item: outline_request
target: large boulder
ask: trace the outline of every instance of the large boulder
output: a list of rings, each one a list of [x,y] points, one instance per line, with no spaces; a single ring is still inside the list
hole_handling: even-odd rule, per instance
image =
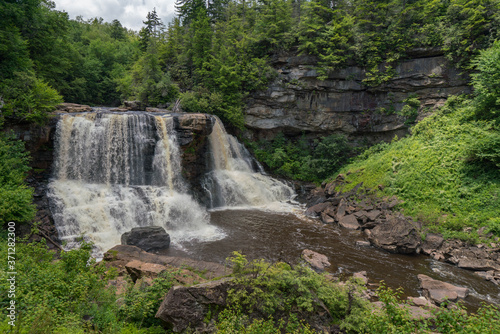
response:
[[[372,243],[374,245],[390,252],[394,253],[409,254],[418,253],[421,242],[421,239],[416,225],[405,218],[401,216],[389,216],[387,220],[377,225],[371,230],[367,230],[369,239]]]
[[[229,278],[225,278],[218,280],[196,285],[190,287],[176,286],[170,289],[157,312],[156,317],[161,319],[162,321],[171,326],[174,332],[181,332],[189,328],[193,330],[200,330],[206,326],[204,321],[208,313],[226,305],[226,302],[230,280]]]
[[[442,303],[447,300],[450,301],[455,301],[459,298],[465,298],[468,294],[468,289],[466,288],[455,286],[449,283],[448,283],[433,279],[428,276],[423,274],[419,274],[418,277],[423,294],[426,298],[438,305]]]
[[[139,247],[147,252],[169,248],[170,244],[170,237],[163,227],[157,226],[149,226],[145,227],[140,227],[134,228],[129,232],[124,233],[121,237],[121,241],[122,245],[131,245]]]
[[[360,225],[354,214],[350,214],[350,215],[343,216],[339,218],[339,225],[345,228],[349,229],[356,230],[360,228]]]

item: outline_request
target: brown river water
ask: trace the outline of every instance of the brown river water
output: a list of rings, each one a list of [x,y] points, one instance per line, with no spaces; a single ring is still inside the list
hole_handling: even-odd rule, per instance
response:
[[[462,303],[471,311],[475,311],[483,302],[500,304],[500,289],[495,285],[475,275],[472,271],[468,271],[449,264],[436,261],[424,255],[406,255],[394,254],[372,247],[360,247],[355,244],[357,240],[364,240],[363,232],[348,230],[290,213],[277,213],[251,209],[233,210],[211,211],[211,223],[224,231],[226,237],[217,241],[184,243],[173,247],[162,254],[173,256],[183,256],[205,261],[224,263],[226,258],[234,251],[240,251],[249,259],[262,258],[272,261],[283,259],[293,262],[299,260],[302,250],[308,249],[327,255],[332,265],[327,271],[346,276],[355,272],[365,270],[371,283],[377,283],[382,280],[391,288],[403,287],[405,296],[419,296],[418,274],[424,274],[436,279],[469,288],[471,293]]]

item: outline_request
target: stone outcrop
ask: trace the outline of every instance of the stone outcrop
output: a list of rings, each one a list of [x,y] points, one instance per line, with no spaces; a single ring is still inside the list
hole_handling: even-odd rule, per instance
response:
[[[415,95],[420,101],[419,118],[425,116],[426,110],[443,105],[448,96],[470,92],[466,78],[447,61],[439,50],[429,49],[413,53],[414,59],[405,60],[395,67],[395,75],[391,80],[377,87],[370,87],[363,84],[366,74],[365,69],[353,66],[331,72],[325,80],[320,80],[315,69],[319,60],[311,56],[300,56],[295,53],[276,57],[271,60],[273,67],[278,71],[278,76],[269,86],[267,90],[253,93],[247,100],[247,107],[245,111],[245,124],[257,138],[270,138],[280,132],[293,136],[304,132],[319,135],[340,133],[355,137],[360,135],[373,141],[390,140],[395,134],[401,136],[407,133],[406,118],[396,114],[404,105],[403,100]]]
[[[103,260],[107,267],[114,267],[123,272],[127,271],[126,266],[135,260],[148,264],[157,264],[165,267],[188,268],[194,271],[204,272],[204,276],[208,279],[212,279],[224,276],[226,273],[224,266],[217,263],[199,261],[187,258],[174,257],[154,254],[146,252],[135,246],[123,245],[117,245],[105,253]]]
[[[129,245],[136,246],[147,252],[152,251],[160,250],[169,248],[170,244],[170,237],[163,227],[157,226],[147,226],[145,227],[140,227],[134,228],[130,231],[122,234],[121,239],[122,245]]]
[[[29,166],[32,168],[27,179],[28,185],[34,189],[33,202],[37,208],[37,212],[34,221],[40,222],[39,228],[40,232],[48,236],[51,240],[58,241],[58,236],[57,231],[54,225],[47,198],[46,196],[48,181],[51,175],[54,159],[53,155],[55,134],[58,117],[51,116],[45,125],[37,125],[32,123],[22,122],[7,122],[2,131],[13,133],[16,138],[23,141],[26,149],[30,154]],[[27,229],[23,232],[30,234],[30,225],[22,225],[20,229]],[[50,242],[46,244],[50,247],[55,247]],[[35,239],[39,238],[34,235]]]
[[[433,279],[426,275],[420,274],[419,273],[418,277],[423,294],[427,299],[431,301],[437,305],[439,305],[446,301],[451,301],[453,302],[458,300],[458,298],[465,298],[468,294],[469,289],[465,288],[452,285],[452,284]]]
[[[194,196],[202,203],[209,203],[210,201],[206,196],[206,191],[202,188],[201,179],[208,171],[209,165],[207,164],[209,151],[209,144],[208,137],[212,132],[216,120],[213,116],[206,114],[199,114],[188,113],[184,114],[174,114],[174,124],[182,154],[182,160],[183,176],[190,184]]]
[[[56,113],[71,113],[84,112],[88,112],[92,111],[92,107],[88,106],[89,105],[84,105],[72,103],[62,103],[56,107]]]

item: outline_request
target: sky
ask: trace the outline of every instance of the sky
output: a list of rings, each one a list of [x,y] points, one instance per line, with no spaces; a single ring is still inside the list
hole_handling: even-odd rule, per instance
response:
[[[102,16],[105,22],[111,22],[115,19],[118,19],[124,27],[138,31],[141,29],[146,18],[147,13],[151,11],[155,8],[158,15],[166,26],[173,18],[175,11],[175,0],[76,0],[54,0],[56,6],[56,10],[67,12],[72,20],[78,16],[82,16],[84,20]]]

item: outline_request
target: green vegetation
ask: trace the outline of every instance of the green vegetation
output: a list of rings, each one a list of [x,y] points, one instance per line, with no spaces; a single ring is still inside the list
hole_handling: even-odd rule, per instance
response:
[[[382,195],[395,195],[405,202],[399,206],[405,213],[416,217],[426,222],[429,229],[443,233],[447,237],[456,237],[474,242],[478,241],[477,229],[484,226],[498,237],[498,221],[500,214],[499,198],[500,194],[500,141],[498,105],[500,94],[495,83],[500,73],[496,60],[500,54],[500,46],[496,42],[490,49],[483,51],[474,63],[477,70],[473,80],[476,95],[471,99],[460,97],[450,98],[444,107],[415,126],[410,137],[399,140],[395,138],[391,144],[380,144],[368,150],[355,161],[341,171],[353,185],[363,181],[368,188],[374,188],[381,184],[384,188]],[[472,227],[473,233],[463,232],[465,227]]]
[[[153,304],[158,303],[158,292],[152,288],[146,292],[146,296],[136,294],[137,300],[132,300],[129,291],[121,308],[118,303],[114,287],[108,286],[108,280],[113,278],[117,273],[113,270],[108,270],[105,266],[96,264],[94,259],[90,258],[92,245],[82,241],[80,248],[61,253],[59,257],[48,250],[44,242],[27,243],[17,241],[16,246],[16,271],[23,274],[16,275],[16,288],[15,297],[17,317],[15,333],[117,333],[144,334],[165,333],[160,327],[150,324],[146,326],[136,322],[134,305],[141,305],[141,311],[147,312],[149,303]],[[0,298],[3,319],[0,325],[0,331],[7,333],[13,328],[7,323],[6,310],[11,298],[6,294],[2,294]],[[171,287],[172,282],[165,284],[162,278],[158,278],[154,287],[163,291]],[[7,271],[0,271],[2,291],[8,291]],[[0,254],[7,254],[7,237],[2,231],[0,250]],[[146,313],[150,322],[155,320],[151,314]]]
[[[103,105],[118,105],[123,99],[136,99],[147,105],[164,107],[180,98],[182,107],[187,110],[201,110],[218,115],[227,125],[242,128],[245,99],[254,90],[266,88],[276,74],[269,64],[269,58],[292,51],[319,57],[318,71],[325,79],[331,70],[354,64],[367,68],[365,84],[376,87],[394,76],[397,63],[410,56],[413,49],[425,47],[441,48],[449,59],[464,69],[470,69],[470,60],[492,44],[499,34],[500,6],[496,0],[453,0],[447,1],[425,0],[400,1],[346,0],[291,0],[245,1],[215,0],[206,2],[198,0],[178,0],[176,5],[178,17],[165,26],[154,9],[146,16],[141,32],[127,31],[117,19],[110,23],[103,22],[102,18],[69,20],[67,13],[58,11],[50,0],[5,0],[0,5],[0,96],[5,103],[3,110],[6,116],[40,122],[44,120],[46,112],[52,110],[62,97],[68,102]],[[192,94],[208,102],[193,105]],[[484,81],[484,90],[495,86]]]
[[[412,320],[407,309],[400,306],[400,291],[395,292],[383,285],[378,291],[379,298],[385,305],[379,310],[373,310],[367,301],[360,298],[363,287],[352,279],[340,285],[338,280],[317,273],[303,265],[291,265],[279,262],[271,264],[262,260],[247,261],[244,255],[235,252],[228,260],[233,263],[233,282],[236,286],[228,292],[227,306],[208,312],[206,322],[213,322],[217,333],[318,333],[313,328],[322,323],[317,313],[327,311],[332,322],[327,322],[322,325],[334,325],[348,333],[425,333],[431,331],[442,333],[495,333],[499,331],[500,309],[493,305],[483,307],[475,314],[468,314],[460,308],[456,309],[441,308],[433,312],[435,320],[419,321]],[[154,315],[163,297],[174,284],[178,284],[175,278],[179,271],[164,272],[149,284],[133,284],[130,279],[125,295],[117,295],[114,287],[108,282],[116,277],[116,271],[94,261],[91,257],[91,244],[81,242],[80,248],[57,255],[47,249],[45,242],[26,243],[23,239],[16,243],[16,270],[24,274],[16,276],[16,333],[106,333],[155,334],[172,332],[162,328]],[[11,328],[5,316],[10,299],[7,294],[1,294],[0,299],[4,318],[0,323],[0,331],[8,333]],[[2,269],[0,273],[0,286],[3,291],[8,291],[7,272]],[[6,231],[0,234],[0,254],[7,254]]]
[[[332,135],[324,137],[311,143],[303,136],[297,140],[286,139],[284,135],[281,133],[271,141],[261,141],[257,143],[246,143],[252,150],[257,159],[262,162],[276,174],[295,179],[307,181],[313,181],[319,183],[326,178],[339,170],[341,166],[347,163],[354,150],[347,144],[347,140],[344,136],[338,135]]]
[[[35,212],[35,208],[32,202],[32,198],[33,190],[24,184],[27,173],[30,169],[28,166],[28,155],[24,150],[24,146],[23,142],[14,139],[12,135],[8,135],[0,132],[0,225],[10,221],[21,222],[27,222],[34,218]]]

